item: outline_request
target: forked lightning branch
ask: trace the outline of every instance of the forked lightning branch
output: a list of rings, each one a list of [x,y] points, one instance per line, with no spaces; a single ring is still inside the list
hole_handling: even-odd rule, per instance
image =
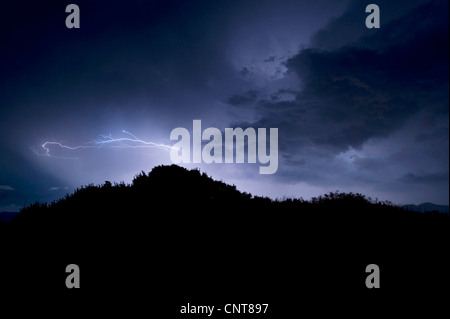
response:
[[[268,133],[266,128],[255,129],[250,127],[245,129],[239,128],[224,128],[224,134],[217,128],[212,127],[206,128],[202,133],[201,120],[194,120],[192,134],[186,128],[180,127],[173,129],[170,135],[170,140],[177,141],[173,146],[143,140],[124,130],[125,137],[114,137],[110,135],[101,135],[100,139],[79,145],[71,146],[55,141],[45,141],[39,150],[33,150],[37,155],[59,159],[80,159],[69,154],[80,150],[93,149],[116,148],[121,149],[154,148],[169,150],[171,160],[174,164],[187,163],[203,163],[207,164],[216,163],[246,163],[254,164],[260,163],[259,174],[275,174],[278,169],[278,128],[270,128]]]

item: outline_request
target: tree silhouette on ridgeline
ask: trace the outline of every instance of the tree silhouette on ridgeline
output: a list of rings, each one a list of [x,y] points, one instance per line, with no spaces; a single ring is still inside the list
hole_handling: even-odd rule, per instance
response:
[[[273,200],[266,197],[253,196],[249,193],[237,191],[236,187],[213,179],[196,169],[190,170],[174,165],[156,167],[148,174],[143,171],[135,176],[131,184],[106,182],[102,185],[88,185],[77,189],[60,200],[49,203],[35,203],[22,209],[13,222],[20,224],[56,225],[60,223],[72,223],[87,224],[95,222],[150,222],[169,218],[226,216],[246,219],[258,216],[288,221],[295,217],[300,221],[338,222],[343,224],[363,222],[380,223],[417,219],[421,221],[439,218],[446,219],[447,215],[432,213],[422,213],[407,211],[387,201],[374,200],[359,193],[349,193],[333,192],[307,200],[300,198],[289,198]]]
[[[434,265],[441,265],[440,256],[445,256],[449,216],[444,214],[409,212],[386,201],[375,200],[361,194],[334,192],[306,200],[297,197],[274,200],[238,191],[236,187],[213,179],[198,170],[190,170],[174,165],[156,167],[149,173],[141,172],[135,176],[131,184],[106,182],[102,185],[89,185],[81,187],[57,201],[50,203],[35,203],[24,208],[11,223],[0,225],[0,235],[9,253],[0,253],[4,260],[19,260],[25,274],[31,262],[46,260],[48,265],[66,265],[76,260],[84,262],[90,270],[96,262],[99,271],[111,266],[139,284],[148,275],[136,272],[137,266],[156,267],[155,274],[167,274],[161,278],[165,287],[167,278],[172,278],[174,283],[201,278],[207,282],[220,270],[222,275],[229,274],[224,280],[252,280],[253,285],[262,285],[265,281],[259,280],[269,272],[277,272],[271,279],[276,283],[282,275],[287,283],[296,272],[299,264],[306,265],[305,273],[327,274],[336,263],[363,274],[366,266],[371,263],[401,264],[411,262],[422,269],[436,270],[428,262],[435,259]],[[254,276],[255,271],[260,271],[259,276]],[[312,276],[310,282],[317,280]]]

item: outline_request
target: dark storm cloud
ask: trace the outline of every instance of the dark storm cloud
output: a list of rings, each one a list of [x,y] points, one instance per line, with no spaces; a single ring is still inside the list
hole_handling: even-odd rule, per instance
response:
[[[448,173],[431,174],[419,175],[409,172],[400,178],[399,181],[404,182],[402,183],[421,184],[430,184],[432,185],[436,183],[447,183],[447,185],[449,181],[449,177]]]
[[[439,127],[429,132],[421,132],[415,136],[415,141],[419,143],[424,143],[436,141],[442,144],[448,144],[449,134],[449,128],[447,127]]]
[[[272,94],[270,98],[272,102],[273,101],[276,101],[290,99],[294,98],[299,92],[295,90],[291,89],[281,89],[276,92],[277,93]]]
[[[192,1],[164,0],[142,1],[87,1],[81,0],[77,2],[81,11],[81,29],[71,31],[64,26],[66,4],[56,1],[27,3],[27,10],[23,10],[20,3],[9,2],[2,5],[2,17],[0,26],[7,31],[1,39],[0,64],[2,75],[6,80],[0,89],[1,100],[10,106],[10,112],[2,111],[8,115],[17,114],[17,108],[34,113],[36,109],[35,101],[44,101],[47,105],[39,111],[51,117],[55,111],[73,111],[74,107],[85,112],[98,112],[105,107],[91,108],[92,104],[104,105],[108,103],[122,104],[121,108],[126,110],[131,98],[147,98],[157,102],[156,111],[164,111],[167,102],[179,97],[178,108],[183,109],[187,96],[197,95],[220,94],[224,87],[233,87],[236,75],[227,56],[228,45],[249,24],[263,32],[281,26],[280,16],[286,19],[288,12],[302,12],[304,6],[315,7],[314,12],[323,12],[327,15],[328,10],[319,7],[331,1],[322,0],[311,6],[305,1],[288,0],[280,1],[268,0],[260,1],[244,0],[216,1],[200,0]],[[272,18],[277,25],[272,28],[263,19]],[[198,103],[189,103],[190,109],[199,109]],[[299,23],[291,27],[306,29]],[[290,20],[294,21],[295,15],[291,14]]]
[[[333,51],[325,51],[312,48],[303,50],[297,55],[288,60],[287,65],[290,72],[295,72],[301,80],[303,88],[294,101],[284,102],[259,101],[260,120],[252,125],[260,127],[266,126],[279,127],[283,140],[281,144],[283,150],[307,146],[314,146],[328,149],[333,152],[341,152],[353,148],[359,149],[370,138],[389,136],[392,132],[400,128],[409,117],[422,109],[436,116],[448,114],[448,58],[449,54],[448,33],[448,22],[445,18],[449,3],[439,2],[424,5],[405,16],[386,25],[375,35]],[[436,22],[430,24],[417,22],[431,19]],[[392,34],[398,41],[392,44]],[[389,47],[384,44],[385,40],[390,42]],[[371,48],[367,47],[366,43],[370,43]]]
[[[209,77],[217,72],[224,73],[227,69],[220,65],[222,50],[220,43],[213,40],[224,36],[225,29],[222,21],[231,8],[223,6],[219,12],[210,1],[198,1],[189,3],[182,1],[132,1],[113,3],[109,1],[98,1],[94,3],[79,1],[83,24],[80,30],[67,30],[63,22],[65,17],[64,6],[51,3],[31,5],[27,12],[33,12],[33,17],[18,12],[19,8],[15,7],[8,9],[23,19],[15,23],[7,18],[3,22],[12,35],[1,45],[7,49],[2,51],[1,67],[9,78],[10,85],[5,88],[13,90],[15,98],[19,93],[15,91],[27,84],[27,90],[21,94],[23,99],[37,100],[45,97],[49,101],[63,95],[68,102],[66,108],[70,109],[75,101],[90,99],[105,101],[106,97],[110,100],[127,98],[131,95],[149,95],[162,97],[181,86],[184,90],[205,88]],[[23,48],[20,59],[12,55],[17,54],[17,46]],[[40,28],[35,25],[44,24]],[[48,16],[49,20],[43,20]],[[7,94],[6,90],[1,93]]]
[[[49,198],[50,189],[76,186],[111,177],[116,171],[121,176],[153,167],[140,157],[94,152],[79,162],[49,161],[30,152],[30,146],[38,147],[44,139],[78,144],[121,129],[144,131],[144,137],[168,137],[171,129],[178,126],[189,127],[196,118],[219,128],[239,126],[278,127],[282,161],[277,176],[285,182],[305,181],[321,186],[372,183],[393,180],[402,185],[414,185],[398,181],[409,172],[421,176],[445,172],[441,164],[445,157],[439,147],[448,153],[448,126],[437,119],[448,116],[448,3],[436,1],[416,9],[421,1],[378,1],[382,11],[382,29],[369,30],[364,26],[366,1],[350,1],[347,11],[343,12],[348,1],[321,0],[313,1],[286,0],[172,1],[163,0],[147,1],[76,1],[81,9],[81,30],[67,30],[64,25],[66,4],[51,0],[35,2],[13,2],[2,4],[0,26],[2,30],[0,57],[0,132],[4,137],[0,142],[0,185],[9,185],[16,190],[0,201],[0,205],[23,204],[24,199]],[[435,171],[422,171],[417,163],[430,163],[412,150],[398,150],[398,158],[366,155],[342,159],[336,159],[349,148],[360,149],[373,138],[387,138],[400,129],[413,115],[426,114],[429,123],[417,123],[422,130],[410,130],[423,154],[431,154],[440,160]],[[407,161],[414,156],[407,171],[383,172],[383,166],[390,167],[394,161]],[[384,174],[370,175],[376,166]],[[315,32],[335,16],[322,31]]]
[[[449,42],[448,1],[381,2],[382,26],[380,30],[366,29],[364,23],[365,1],[353,1],[343,15],[332,20],[327,27],[313,35],[311,45],[286,61],[287,73],[294,73],[300,80],[300,85],[293,99],[261,98],[251,105],[256,111],[256,121],[237,123],[241,126],[266,127],[278,127],[280,154],[283,160],[277,177],[287,182],[305,181],[313,185],[336,185],[340,188],[353,187],[396,193],[401,198],[412,198],[411,194],[418,193],[448,203],[448,195],[443,195],[448,187],[443,182],[448,181],[448,116]],[[369,146],[371,154],[365,155],[363,148],[370,141],[378,141],[379,146]],[[411,185],[422,185],[427,188],[418,188]],[[410,171],[404,171],[405,167],[415,168]],[[392,138],[398,132],[400,137]],[[360,155],[344,155],[353,153]]]
[[[230,97],[225,102],[231,105],[236,106],[248,105],[256,102],[260,96],[260,92],[257,90],[250,90],[242,94],[236,94]]]
[[[366,157],[356,157],[353,161],[353,165],[359,169],[363,170],[374,171],[378,171],[382,169],[382,168],[386,166],[386,161],[382,159],[378,159]]]
[[[3,31],[0,40],[0,120],[0,134],[5,137],[0,142],[0,183],[12,186],[33,199],[44,198],[47,191],[55,185],[78,186],[78,181],[67,181],[67,167],[78,167],[85,176],[84,183],[90,183],[97,169],[94,160],[81,163],[57,163],[63,171],[49,174],[39,166],[44,160],[31,152],[30,147],[38,148],[46,140],[65,141],[72,145],[92,140],[100,134],[142,127],[145,119],[145,129],[151,128],[150,134],[159,134],[168,138],[170,131],[162,134],[153,128],[158,119],[161,126],[172,125],[168,120],[186,116],[181,111],[201,112],[201,99],[216,92],[210,82],[220,77],[224,82],[231,73],[223,56],[223,42],[217,39],[226,38],[227,24],[226,19],[232,14],[233,0],[218,7],[211,1],[80,1],[76,2],[81,11],[81,28],[68,30],[65,26],[65,4],[58,1],[30,2],[10,2],[2,4],[0,26]],[[11,195],[7,203],[5,198],[0,204],[24,204]],[[114,161],[120,163],[120,159],[104,159],[110,163]],[[110,164],[105,170],[113,171]]]
[[[282,56],[286,56],[286,48],[296,47],[327,21],[329,14],[344,6],[331,0],[306,1],[290,0],[233,0],[221,1],[199,0],[190,1],[168,0],[130,1],[81,0],[75,1],[81,11],[81,29],[67,29],[65,25],[67,3],[55,0],[43,1],[10,1],[3,3],[0,13],[0,26],[2,33],[0,40],[0,134],[5,137],[0,142],[0,184],[13,186],[17,191],[0,202],[0,206],[22,205],[25,200],[47,199],[50,188],[67,186],[74,187],[103,179],[114,179],[152,167],[147,158],[95,152],[80,160],[70,162],[39,157],[29,149],[38,148],[45,141],[56,141],[76,145],[91,141],[101,134],[115,133],[125,129],[139,136],[166,143],[172,128],[191,123],[194,118],[212,119],[218,127],[226,127],[223,105],[218,103],[234,92],[247,92],[250,85],[237,73],[246,67],[252,74],[251,79],[261,77],[261,68],[246,62],[255,60],[265,65],[262,73],[276,71]],[[161,164],[164,156],[156,153],[153,165]],[[245,101],[236,97],[234,101],[239,104]]]
[[[328,24],[327,27],[315,33],[311,40],[313,47],[320,49],[335,50],[352,42],[356,42],[361,38],[365,36],[369,36],[373,34],[373,30],[363,27],[366,16],[365,11],[366,6],[375,2],[364,0],[354,0],[349,3],[347,10],[340,16],[332,18]],[[383,27],[394,20],[404,18],[411,10],[428,1],[424,0],[394,1],[390,0],[379,0],[375,3],[380,7],[381,13],[381,23]],[[406,36],[405,32],[400,36]],[[421,21],[415,21],[416,24]],[[386,36],[384,40],[388,40]]]
[[[258,90],[252,89],[242,93],[233,95],[225,100],[225,104],[226,103],[232,106],[239,107],[247,107],[253,105],[257,103],[262,108],[270,108],[270,103],[279,102],[276,107],[280,108],[284,105],[287,106],[291,104],[285,102],[293,99],[299,92],[292,89],[280,89],[277,91],[270,94],[264,90]]]

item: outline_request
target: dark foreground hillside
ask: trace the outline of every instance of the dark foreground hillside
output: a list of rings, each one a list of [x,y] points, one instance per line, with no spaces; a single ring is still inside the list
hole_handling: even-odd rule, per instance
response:
[[[305,310],[313,310],[318,316],[343,313],[361,317],[362,309],[381,312],[386,307],[400,311],[412,303],[421,304],[430,296],[439,305],[439,297],[447,297],[442,291],[448,291],[448,215],[409,212],[385,202],[374,201],[359,194],[331,193],[310,201],[296,200],[273,201],[237,191],[235,187],[214,180],[196,170],[189,171],[177,166],[162,166],[136,176],[132,185],[106,183],[100,186],[86,186],[50,205],[34,204],[22,210],[12,223],[1,225],[2,254],[0,290],[31,293],[30,302],[42,305],[45,300],[56,300],[59,305],[70,307],[75,303],[81,314],[88,306],[104,314],[124,312],[129,318],[142,313],[159,318],[197,318],[208,315],[179,315],[180,307],[187,304],[216,305],[223,303],[270,303],[270,312],[265,318],[288,318],[301,316]],[[65,267],[73,262],[80,267],[82,288],[69,290],[65,285]],[[365,267],[370,264],[378,264],[381,272],[381,289],[367,289]],[[216,313],[212,317],[245,318]]]

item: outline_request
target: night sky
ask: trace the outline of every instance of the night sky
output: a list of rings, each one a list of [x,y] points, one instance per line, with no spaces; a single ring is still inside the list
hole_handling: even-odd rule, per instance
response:
[[[398,204],[429,202],[449,204],[449,1],[326,0],[148,1],[76,1],[71,2],[57,1],[11,1],[1,4],[0,37],[0,211],[17,211],[25,204],[56,199],[82,185],[124,181],[129,183],[135,174],[161,164],[171,164],[168,150],[160,147],[87,147],[94,142],[133,136],[147,142],[171,145],[170,132],[178,126],[192,130],[193,119],[201,119],[203,127],[279,128],[279,168],[275,175],[259,175],[259,164],[185,164],[189,168],[198,167],[212,177],[237,186],[239,190],[272,197],[293,196],[307,198],[335,190],[356,192]],[[379,5],[381,12],[381,29],[367,29],[365,8],[370,2]],[[81,12],[81,29],[66,29],[66,5],[76,2]],[[60,148],[55,143],[43,149],[44,142],[56,142],[76,149]]]

